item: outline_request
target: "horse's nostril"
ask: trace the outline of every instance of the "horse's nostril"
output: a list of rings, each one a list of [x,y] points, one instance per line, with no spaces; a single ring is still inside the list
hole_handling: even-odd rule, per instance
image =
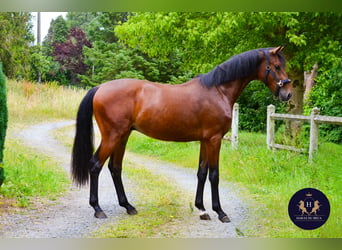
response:
[[[292,96],[292,93],[288,93],[287,99],[289,100]]]

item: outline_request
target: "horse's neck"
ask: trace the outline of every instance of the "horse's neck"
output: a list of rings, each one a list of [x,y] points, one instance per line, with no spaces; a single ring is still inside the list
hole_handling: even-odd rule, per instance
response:
[[[235,102],[236,102],[238,98],[251,80],[253,80],[253,78],[247,78],[243,79],[239,79],[219,86],[218,87],[222,93],[226,96],[232,107]]]

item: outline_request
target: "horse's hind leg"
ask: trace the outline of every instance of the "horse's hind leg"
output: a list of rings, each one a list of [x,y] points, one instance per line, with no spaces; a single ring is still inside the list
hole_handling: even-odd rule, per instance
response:
[[[98,198],[98,178],[102,168],[102,165],[98,159],[98,152],[100,148],[98,150],[92,158],[91,160],[90,177],[90,195],[89,204],[94,208],[95,212],[94,216],[97,218],[107,218],[106,214],[103,211],[99,205]]]
[[[119,142],[115,148],[114,152],[111,157],[109,162],[108,167],[112,176],[112,177],[117,194],[119,205],[125,208],[128,214],[133,215],[137,214],[137,212],[135,208],[128,202],[124,189],[122,181],[121,172],[122,174],[122,162],[124,154],[125,148],[127,142],[128,136],[127,136],[120,142]]]
[[[104,213],[102,209],[99,205],[98,196],[98,179],[104,163],[112,152],[113,150],[113,144],[109,143],[104,143],[102,140],[101,144],[91,160],[90,175],[90,197],[89,204],[94,208],[95,212],[94,216],[97,218],[107,218],[106,214]]]

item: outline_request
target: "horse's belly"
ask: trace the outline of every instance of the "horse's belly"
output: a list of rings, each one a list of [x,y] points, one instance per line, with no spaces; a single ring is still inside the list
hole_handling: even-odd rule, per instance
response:
[[[174,120],[151,119],[144,121],[137,122],[134,126],[136,130],[150,137],[161,140],[170,141],[177,141],[181,142],[201,140],[202,136],[201,130],[195,126],[189,126],[189,124],[183,120],[183,122],[175,118]]]

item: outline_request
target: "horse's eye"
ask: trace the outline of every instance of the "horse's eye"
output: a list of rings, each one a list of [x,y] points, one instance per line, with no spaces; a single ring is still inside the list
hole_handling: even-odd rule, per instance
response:
[[[275,68],[277,71],[280,71],[281,67],[278,65],[276,65]]]

